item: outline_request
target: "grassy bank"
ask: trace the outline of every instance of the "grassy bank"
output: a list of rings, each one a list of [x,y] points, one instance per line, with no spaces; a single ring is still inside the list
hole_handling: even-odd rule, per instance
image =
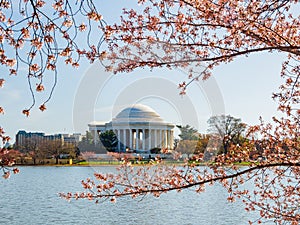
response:
[[[35,162],[31,159],[26,159],[28,160],[23,160],[21,161],[17,160],[16,163],[17,166],[117,166],[122,164],[123,162],[122,161],[114,160],[90,160],[92,161],[81,160],[59,159],[57,162],[56,159],[52,159],[36,160]],[[146,165],[150,164],[155,163],[154,161],[144,160],[139,161],[137,160],[131,160],[132,165]],[[167,165],[183,165],[187,162],[175,160],[164,160],[163,163]],[[208,165],[206,164],[210,162],[203,162],[189,161],[190,166],[191,165],[198,166],[203,166]],[[240,166],[248,166],[253,163],[249,162],[238,162],[240,163],[235,163],[235,165]]]

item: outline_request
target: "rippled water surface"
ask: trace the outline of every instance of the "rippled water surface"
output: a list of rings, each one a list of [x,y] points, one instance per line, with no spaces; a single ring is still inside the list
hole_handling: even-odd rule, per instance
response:
[[[188,190],[180,193],[173,192],[163,195],[159,199],[149,196],[140,201],[128,198],[124,199],[119,199],[116,204],[105,202],[97,205],[92,202],[84,200],[75,201],[68,202],[59,198],[57,194],[58,192],[78,191],[82,191],[80,181],[93,175],[95,168],[89,167],[21,167],[21,174],[12,176],[9,180],[0,179],[0,224],[70,224],[129,225],[137,224],[142,225],[185,225],[204,224],[231,225],[247,224],[250,215],[245,212],[242,204],[237,203],[231,204],[226,201],[227,196],[226,191],[219,186],[208,187],[206,192],[200,195]],[[114,171],[114,167],[99,167],[95,169],[104,172],[109,172]]]

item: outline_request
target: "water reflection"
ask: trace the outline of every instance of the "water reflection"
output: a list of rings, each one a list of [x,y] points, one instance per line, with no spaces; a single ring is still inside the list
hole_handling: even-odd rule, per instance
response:
[[[95,168],[89,167],[21,167],[21,174],[12,176],[9,180],[0,179],[0,224],[90,224],[111,225],[120,224],[131,225],[135,224],[146,225],[154,224],[161,225],[170,224],[175,225],[204,224],[233,225],[246,224],[251,215],[246,213],[242,204],[238,203],[231,204],[226,201],[227,196],[225,190],[221,187],[217,185],[213,186],[208,186],[206,192],[199,195],[191,190],[186,190],[181,193],[172,192],[161,196],[160,198],[156,198],[149,196],[140,201],[129,198],[119,199],[116,204],[105,202],[97,205],[92,202],[85,200],[74,201],[68,202],[59,198],[57,193],[71,191],[73,192],[82,191],[80,181],[88,177],[92,177]],[[98,167],[96,169],[102,172],[110,172],[114,171],[114,167]]]

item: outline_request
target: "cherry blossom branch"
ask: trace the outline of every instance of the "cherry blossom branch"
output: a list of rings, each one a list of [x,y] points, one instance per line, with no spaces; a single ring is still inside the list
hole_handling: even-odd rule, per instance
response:
[[[150,193],[155,194],[164,193],[175,190],[181,190],[210,183],[213,183],[217,181],[223,181],[242,176],[242,175],[247,174],[253,171],[267,168],[282,167],[300,167],[300,162],[294,162],[296,163],[288,162],[276,162],[278,163],[262,164],[256,165],[241,171],[239,171],[230,175],[222,175],[202,180],[198,182],[191,183],[186,180],[186,184],[178,186],[169,187],[158,189],[139,189],[139,186],[132,185],[127,177],[128,184],[120,183],[116,182],[114,185],[133,188],[139,190],[126,192],[117,193],[101,194],[88,195],[81,196],[84,198],[90,198],[94,199],[99,198],[105,198],[116,197],[131,196],[148,194]],[[60,196],[67,199],[73,198],[78,199],[78,194],[73,195],[61,193]],[[95,174],[95,178],[104,178],[104,176],[100,174]],[[91,185],[88,189],[89,191],[93,189]],[[90,179],[87,183],[91,182]],[[111,182],[115,181],[113,179]],[[86,183],[83,184],[86,185]],[[149,184],[152,185],[154,184]]]

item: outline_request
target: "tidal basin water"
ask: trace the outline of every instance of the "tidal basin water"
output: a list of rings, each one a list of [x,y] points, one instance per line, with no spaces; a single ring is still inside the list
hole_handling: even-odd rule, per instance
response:
[[[115,225],[119,224],[126,225],[198,225],[239,225],[248,224],[247,221],[253,216],[244,211],[244,207],[242,203],[228,203],[226,191],[221,187],[217,185],[207,187],[207,191],[201,194],[197,194],[193,191],[187,190],[180,193],[174,192],[169,193],[157,198],[149,196],[140,201],[129,198],[118,199],[116,203],[105,202],[100,204],[96,204],[85,200],[74,200],[69,202],[59,198],[57,193],[73,191],[74,192],[82,190],[80,181],[88,177],[92,177],[95,171],[108,172],[116,170],[112,167],[20,167],[21,173],[17,175],[12,175],[9,180],[0,179],[0,224],[12,225],[31,224],[76,224]]]

